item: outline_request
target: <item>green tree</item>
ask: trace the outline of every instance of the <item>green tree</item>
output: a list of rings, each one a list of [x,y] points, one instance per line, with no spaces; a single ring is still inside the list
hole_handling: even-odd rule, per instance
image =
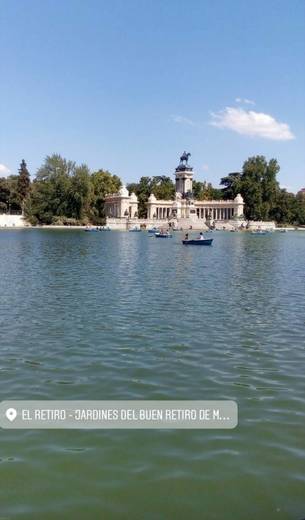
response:
[[[175,186],[170,177],[164,176],[156,176],[152,177],[141,177],[139,183],[132,183],[127,185],[127,188],[130,193],[134,192],[138,198],[138,212],[139,218],[147,218],[147,205],[148,199],[151,194],[154,194],[157,199],[164,200],[173,200],[175,196]]]
[[[238,193],[241,193],[242,189],[242,174],[239,172],[233,172],[229,174],[228,175],[228,176],[222,178],[220,182],[220,184],[225,187],[222,190],[224,199],[234,199]]]
[[[268,219],[270,216],[277,202],[278,195],[280,191],[280,187],[278,182],[276,178],[280,170],[279,164],[277,163],[276,159],[271,159],[265,166],[264,172],[262,178],[262,203],[263,219]]]
[[[264,156],[256,156],[250,158],[244,163],[243,168],[241,189],[241,193],[244,198],[245,204],[245,215],[248,219],[257,220],[268,220],[270,217],[275,206],[277,195],[280,189],[276,177],[280,169],[276,159],[271,159],[268,163]]]
[[[83,218],[88,210],[90,199],[90,173],[86,165],[77,166],[74,162],[68,161],[57,154],[51,156],[47,156],[43,164],[39,169],[31,189],[30,196],[26,199],[25,206],[25,215],[33,223],[42,223],[47,224],[63,222],[67,219],[74,219],[79,220]]]
[[[194,180],[193,183],[193,194],[195,199],[198,200],[204,200],[203,196],[204,190],[204,184],[203,182]]]
[[[143,175],[140,179],[139,183],[134,183],[126,185],[129,192],[130,193],[134,192],[138,198],[138,212],[139,218],[147,218],[147,202],[149,197],[152,192],[152,181],[151,177],[144,177]]]
[[[301,190],[296,196],[296,223],[300,225],[305,225],[305,192]]]
[[[284,189],[280,189],[277,193],[275,201],[269,215],[270,218],[280,224],[291,223],[296,223],[298,210],[297,205],[297,199],[293,193],[289,193]]]
[[[223,194],[221,189],[214,188],[211,183],[204,182],[198,181],[193,181],[193,194],[195,199],[198,200],[219,200],[223,198]]]
[[[166,200],[174,200],[175,196],[175,186],[173,182],[170,177],[164,176],[154,176],[151,181],[151,193],[153,193],[157,199]]]
[[[268,163],[264,156],[254,156],[245,161],[242,169],[242,173],[237,172],[231,173],[227,176],[221,179],[221,185],[223,185],[223,195],[225,199],[234,199],[239,192],[243,196],[245,204],[244,213],[247,219],[252,220],[268,220],[274,213],[277,202],[280,189],[276,177],[280,169],[276,159],[271,159]]]
[[[8,209],[9,199],[10,195],[10,191],[7,179],[5,178],[0,178],[0,213],[6,213]]]
[[[91,193],[92,187],[89,168],[84,164],[75,168],[70,179],[70,184],[68,196],[68,213],[70,217],[78,220],[82,220],[86,216],[89,214],[90,205],[91,199]]]
[[[47,156],[43,164],[38,170],[35,181],[34,180],[36,196],[39,193],[38,199],[40,199],[40,193],[47,195],[45,203],[43,205],[48,222],[44,223],[49,223],[50,218],[57,217],[71,217],[69,204],[71,185],[71,177],[76,167],[75,162],[69,161],[56,154],[49,156]]]
[[[9,190],[8,209],[10,213],[21,213],[22,209],[19,192],[18,191],[18,176],[16,175],[10,175],[7,179],[7,185]]]
[[[63,178],[67,179],[72,175],[75,170],[75,162],[67,160],[63,158],[58,154],[54,154],[50,156],[46,156],[45,160],[42,166],[38,169],[36,177],[36,181],[50,181],[50,179],[53,183],[56,179]]]
[[[29,194],[31,181],[30,180],[30,175],[25,161],[23,158],[20,165],[18,178],[17,183],[17,190],[20,200],[21,207],[28,194]]]
[[[31,223],[35,225],[39,223],[42,224],[52,224],[54,218],[57,213],[55,210],[53,202],[54,200],[54,190],[51,181],[41,181],[35,180],[32,184],[30,196],[26,199],[24,207],[24,212],[26,217]]]
[[[105,218],[104,205],[106,195],[118,192],[122,184],[120,179],[117,175],[113,175],[108,171],[100,169],[91,175],[91,203],[92,201],[91,211],[90,215],[94,222],[98,224],[103,222],[104,218]]]
[[[18,189],[18,182],[19,178],[15,175],[8,176],[10,177],[0,179],[0,212],[3,213],[9,212],[12,213],[21,213],[21,204],[20,195]]]

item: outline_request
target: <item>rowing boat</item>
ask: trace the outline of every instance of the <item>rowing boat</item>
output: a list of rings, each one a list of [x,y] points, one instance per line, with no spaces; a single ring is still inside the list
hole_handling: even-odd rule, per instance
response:
[[[188,240],[182,240],[182,243],[185,245],[195,245],[204,246],[208,246],[212,245],[213,239],[190,239]]]
[[[158,238],[172,238],[172,235],[169,233],[165,233],[157,232],[159,233],[155,233],[155,237]]]

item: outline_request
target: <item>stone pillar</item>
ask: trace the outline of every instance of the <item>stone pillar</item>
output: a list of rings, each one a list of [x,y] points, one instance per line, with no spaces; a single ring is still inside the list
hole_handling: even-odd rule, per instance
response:
[[[234,202],[235,203],[234,210],[234,216],[235,216],[239,217],[243,215],[244,209],[244,201],[242,196],[240,195],[242,194],[239,194],[235,197]]]
[[[131,218],[134,218],[135,216],[136,210],[136,206],[133,204],[131,204],[130,209],[130,214]]]
[[[124,217],[125,215],[126,210],[127,210],[129,214],[129,198],[123,199],[121,199],[120,209],[119,213],[119,217]]]

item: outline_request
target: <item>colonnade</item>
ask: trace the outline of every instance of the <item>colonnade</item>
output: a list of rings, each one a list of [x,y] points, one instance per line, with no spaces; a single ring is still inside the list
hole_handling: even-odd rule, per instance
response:
[[[198,218],[206,220],[206,219],[210,218],[213,220],[228,220],[234,217],[234,208],[230,207],[224,208],[211,208],[206,207],[202,208],[197,208],[197,214]]]
[[[207,207],[196,208],[197,217],[200,219],[206,220],[210,218],[213,220],[229,220],[234,217],[235,211],[233,207],[221,207],[219,208]],[[152,214],[150,218],[153,216],[158,219],[167,219],[171,217],[172,213],[172,208],[168,207],[156,206],[158,207],[152,208]],[[187,208],[181,208],[181,217],[184,218],[186,217]]]
[[[156,207],[155,212],[157,220],[158,219],[167,219],[171,216],[172,208],[168,207]]]
[[[226,207],[221,204],[213,206],[201,206],[195,203],[192,207],[182,204],[178,207],[173,207],[173,204],[166,206],[158,203],[148,204],[148,219],[156,218],[158,220],[166,220],[175,216],[179,218],[186,218],[190,217],[190,213],[196,213],[198,219],[201,219],[205,221],[210,219],[214,221],[224,221],[232,219],[234,216],[239,214],[238,210],[238,206],[228,206]],[[138,202],[127,201],[109,197],[105,204],[106,214],[108,217],[119,218],[129,217],[134,218],[137,214],[138,206]]]

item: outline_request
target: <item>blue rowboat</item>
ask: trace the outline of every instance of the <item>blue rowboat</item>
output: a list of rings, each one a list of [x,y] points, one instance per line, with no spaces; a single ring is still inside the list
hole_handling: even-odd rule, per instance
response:
[[[213,239],[202,239],[204,240],[198,239],[191,239],[187,240],[182,240],[182,243],[185,245],[192,245],[207,246],[211,246],[213,241]]]
[[[153,234],[158,233],[159,231],[159,229],[157,228],[150,228],[152,229],[148,229],[148,233]]]
[[[169,233],[163,233],[157,232],[156,234],[155,232],[155,237],[158,238],[172,238],[172,235]]]
[[[94,228],[87,228],[86,227],[85,232],[98,232],[98,229]]]

